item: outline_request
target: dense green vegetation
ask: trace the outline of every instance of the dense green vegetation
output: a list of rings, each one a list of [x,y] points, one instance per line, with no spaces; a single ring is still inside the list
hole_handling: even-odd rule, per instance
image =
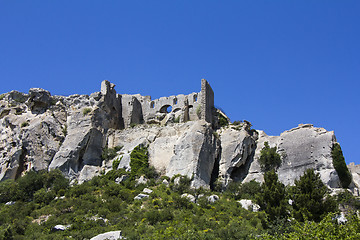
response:
[[[328,194],[329,193],[327,188],[321,180],[319,174],[315,173],[313,169],[308,169],[300,179],[295,181],[295,185],[290,188],[290,194],[293,201],[293,215],[296,219],[300,221],[309,220],[318,222],[329,212],[333,212],[337,210],[335,199]]]
[[[218,114],[218,119],[220,127],[224,127],[230,124],[229,123],[229,122],[225,116],[220,112],[216,113]]]
[[[343,188],[347,188],[350,184],[352,180],[352,178],[351,174],[348,169],[340,146],[337,142],[336,144],[333,146],[331,154],[332,152],[333,165],[335,169],[338,174]]]
[[[279,181],[275,171],[265,172],[263,184],[253,181],[246,183],[231,183],[224,192],[216,192],[205,189],[190,189],[191,179],[184,176],[159,177],[154,170],[148,167],[147,148],[139,146],[131,153],[131,172],[114,169],[85,183],[71,186],[58,170],[47,172],[29,172],[15,181],[9,180],[0,183],[0,239],[88,239],[100,233],[121,229],[126,239],[346,239],[352,237],[357,240],[360,229],[360,221],[356,215],[349,215],[347,224],[338,225],[334,219],[337,213],[335,198],[331,198],[317,174],[309,170],[296,182],[294,187],[286,187]],[[345,191],[336,200],[343,206],[351,206],[352,211],[360,208],[360,201]],[[243,209],[237,201],[241,199],[250,199],[259,204],[262,211],[254,212]],[[133,199],[146,187],[153,190],[149,197],[138,201]],[[184,192],[197,197],[196,204],[181,196]],[[145,176],[149,181],[145,184],[136,184],[138,176]],[[218,201],[210,203],[207,198],[214,193],[220,197]],[[59,224],[69,227],[64,231],[54,231],[53,227]],[[115,179],[125,175],[130,177],[116,184]],[[292,205],[288,204],[289,198],[293,201]]]
[[[261,209],[265,211],[267,215],[269,220],[273,222],[274,221],[279,219],[283,219],[288,217],[288,199],[287,199],[285,186],[278,179],[278,177],[274,170],[270,170],[264,174],[264,182],[261,186],[260,192],[257,196],[257,201],[260,205]]]
[[[267,172],[273,170],[275,170],[280,167],[281,163],[281,159],[280,155],[276,152],[277,150],[277,148],[276,147],[270,148],[270,147],[267,141],[264,143],[264,147],[261,151],[261,154],[259,160],[260,165],[261,169],[263,172]]]

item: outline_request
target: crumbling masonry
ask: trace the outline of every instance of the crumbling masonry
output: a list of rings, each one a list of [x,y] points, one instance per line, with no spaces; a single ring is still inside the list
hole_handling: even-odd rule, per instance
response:
[[[161,98],[152,100],[150,96],[142,96],[139,94],[132,95],[126,94],[116,94],[121,104],[121,116],[119,116],[120,121],[119,128],[126,128],[136,124],[149,123],[147,124],[155,123],[165,125],[169,122],[183,122],[197,120],[204,120],[209,123],[213,123],[214,99],[214,93],[209,83],[205,79],[201,79],[201,91],[197,93],[193,93],[186,95],[181,94],[176,96],[162,97]],[[114,89],[115,85],[106,80],[104,80],[101,85],[101,92],[104,96],[108,93],[114,93]]]

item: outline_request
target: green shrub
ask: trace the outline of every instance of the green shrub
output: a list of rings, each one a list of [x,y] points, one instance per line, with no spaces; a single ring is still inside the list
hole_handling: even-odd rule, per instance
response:
[[[17,200],[15,199],[18,189],[18,183],[11,179],[10,179],[0,182],[0,203],[5,203],[10,201]]]
[[[218,115],[219,123],[220,127],[224,127],[228,125],[229,123],[227,119],[222,113],[218,113]]]
[[[29,123],[28,122],[24,122],[21,124],[21,128],[23,128],[29,126]]]
[[[242,122],[240,121],[235,121],[231,124],[236,125],[241,125]]]
[[[16,199],[19,200],[27,201],[32,200],[33,196],[34,193],[44,187],[44,179],[43,174],[33,171],[29,171],[31,172],[28,172],[22,177],[17,180],[18,188],[18,190],[16,194]]]
[[[130,156],[130,160],[131,174],[133,177],[138,176],[145,174],[146,169],[149,168],[148,156],[148,152],[147,148],[139,145],[140,146],[135,147],[131,153]]]
[[[234,200],[245,199],[250,199],[255,200],[255,196],[261,191],[261,187],[260,183],[254,180],[250,180],[252,181],[244,183],[238,182],[231,182],[226,189],[225,194],[229,197],[236,199]]]
[[[350,208],[350,210],[359,210],[360,208],[360,199],[356,198],[353,194],[346,190],[337,195],[336,197],[339,204],[343,205],[344,208]]]
[[[34,195],[34,202],[43,205],[47,205],[55,198],[55,194],[51,191],[47,191],[45,188],[41,188],[41,189],[35,192]]]
[[[180,115],[174,119],[174,123],[179,123],[180,121]]]
[[[263,172],[267,172],[273,170],[275,170],[279,168],[281,164],[281,159],[280,155],[276,152],[277,150],[277,148],[276,147],[270,148],[268,142],[266,142],[264,143],[264,147],[261,151],[261,154],[259,160],[260,165],[261,169]]]
[[[192,180],[188,177],[177,174],[178,175],[176,175],[172,177],[170,186],[171,190],[180,194],[191,191],[190,190],[190,185]],[[178,179],[178,183],[175,183],[175,179]]]
[[[113,148],[107,148],[107,147],[103,149],[102,154],[101,156],[103,160],[110,160],[117,156],[117,152],[121,150],[123,146],[116,146]]]
[[[83,114],[84,116],[90,113],[92,110],[91,108],[84,108],[83,110]]]
[[[341,184],[343,188],[347,188],[350,184],[352,180],[352,176],[347,167],[340,145],[337,143],[333,145],[331,155],[332,153],[333,165],[335,169],[338,174]]]
[[[46,188],[50,188],[56,193],[58,193],[61,189],[65,190],[69,188],[69,180],[66,178],[64,176],[60,170],[59,169],[55,169],[48,172],[46,172],[42,175],[44,175],[44,185]]]
[[[122,155],[120,158],[114,159],[113,163],[112,164],[112,169],[116,170],[118,167],[123,157]]]
[[[3,100],[5,96],[5,94],[1,94],[0,96],[0,100]]]

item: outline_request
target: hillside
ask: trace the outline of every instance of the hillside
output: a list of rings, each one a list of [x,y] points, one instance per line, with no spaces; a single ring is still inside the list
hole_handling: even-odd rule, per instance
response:
[[[360,224],[355,212],[359,209],[358,189],[359,175],[358,166],[352,164],[347,167],[339,145],[333,132],[307,124],[302,124],[277,136],[268,136],[263,131],[252,129],[251,123],[245,120],[231,122],[224,112],[214,107],[214,94],[207,80],[202,80],[200,92],[183,95],[171,96],[153,100],[149,96],[116,94],[114,85],[107,81],[102,82],[100,91],[90,95],[52,96],[48,91],[38,88],[29,90],[28,94],[14,91],[0,95],[0,126],[1,132],[0,151],[0,238],[5,239],[103,239],[111,235],[92,238],[101,233],[120,234],[128,239],[293,239],[306,233],[308,239],[325,236],[330,233],[340,239],[357,238]]]

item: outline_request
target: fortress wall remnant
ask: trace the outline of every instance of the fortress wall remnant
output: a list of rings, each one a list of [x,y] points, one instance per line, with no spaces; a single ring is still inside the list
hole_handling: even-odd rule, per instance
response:
[[[151,99],[150,96],[142,96],[139,94],[132,95],[126,94],[122,94],[121,102],[122,108],[122,116],[124,120],[124,126],[125,128],[130,127],[131,124],[140,124],[144,122],[143,106],[145,102],[149,101]]]
[[[179,94],[181,95],[175,95],[167,97],[162,97],[158,99],[151,100],[142,105],[144,114],[144,117],[146,122],[156,118],[157,114],[176,113],[180,111],[182,116],[184,113],[186,108],[196,108],[200,103],[198,100],[199,93],[192,93],[188,95]],[[200,118],[194,117],[188,117],[188,120],[197,120]],[[169,107],[171,107],[171,111],[168,112]]]
[[[204,78],[201,81],[201,92],[196,93],[196,92],[186,95],[182,94],[170,96],[152,100],[150,96],[142,96],[139,94],[132,95],[126,94],[121,94],[122,116],[124,123],[124,128],[130,127],[131,124],[139,124],[144,123],[159,122],[168,114],[172,114],[177,117],[180,117],[180,122],[201,120],[201,119],[212,124],[212,114],[214,106],[214,94],[208,82]]]
[[[204,79],[202,79],[201,82],[201,119],[205,120],[207,122],[212,123],[212,118],[214,106],[214,93],[209,83]]]

